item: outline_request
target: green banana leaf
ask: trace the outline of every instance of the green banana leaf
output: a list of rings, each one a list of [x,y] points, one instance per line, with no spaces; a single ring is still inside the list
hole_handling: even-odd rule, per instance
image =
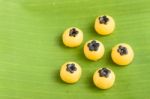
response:
[[[90,99],[148,99],[150,96],[150,35],[150,0],[0,0],[0,99],[85,99],[83,98]],[[118,66],[112,62],[110,55],[111,48],[118,43],[123,43],[127,43],[131,45],[135,53],[134,61],[130,65],[123,67]],[[116,80],[114,85],[111,89],[105,90],[98,89],[93,84],[92,79],[93,73],[100,67],[109,67],[116,73]],[[82,76],[79,82],[75,84],[67,84],[61,81],[59,75],[59,71],[62,64],[68,61],[74,61],[80,64],[82,68]],[[97,62],[93,62],[86,59],[83,53],[83,46],[86,41],[91,39],[96,39],[102,41],[105,47],[105,54],[103,58]],[[75,26],[81,29],[84,33],[84,40],[81,46],[74,48],[68,48],[63,45],[61,37],[62,34],[65,29],[72,26]],[[116,29],[111,35],[105,36],[98,35],[94,29],[94,24],[95,18],[100,15],[111,15],[115,19],[116,25]]]

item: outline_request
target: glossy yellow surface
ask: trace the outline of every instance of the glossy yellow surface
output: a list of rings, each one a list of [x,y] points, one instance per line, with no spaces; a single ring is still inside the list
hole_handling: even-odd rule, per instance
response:
[[[90,51],[88,46],[86,45],[92,41],[92,40],[89,41],[87,41],[84,46],[84,53],[87,59],[91,60],[96,61],[102,58],[104,54],[105,50],[104,46],[100,41],[96,40],[96,42],[100,44],[100,45],[97,51]]]
[[[64,45],[65,45],[69,47],[77,47],[78,46],[82,43],[83,39],[83,33],[79,28],[73,27],[69,27],[71,28],[66,29],[63,34],[62,37],[62,38]],[[71,36],[69,36],[69,33],[72,28],[75,28],[78,32],[78,33],[75,37]]]
[[[134,57],[134,53],[133,50],[130,45],[123,43],[119,43],[121,44],[118,44],[112,48],[111,56],[113,61],[115,61],[113,62],[119,65],[127,65],[131,63]],[[119,45],[123,46],[127,48],[128,54],[124,55],[119,55],[121,54],[117,51],[119,46]]]
[[[94,27],[97,33],[102,35],[106,35],[110,34],[114,31],[115,27],[115,23],[114,19],[110,16],[106,15],[106,17],[110,20],[106,23],[108,24],[101,24],[99,21],[99,17],[100,17],[102,16],[97,17],[95,21],[95,26]]]
[[[80,66],[78,66],[80,65],[75,62],[67,62],[63,64],[60,71],[60,76],[63,81],[67,83],[75,83],[80,79],[82,71]],[[72,64],[72,63],[76,65],[74,66],[78,69],[72,73],[71,73],[65,69],[67,69],[67,64]]]
[[[101,69],[103,68],[101,68],[97,70],[96,71],[93,76],[93,81],[96,87],[100,88],[101,89],[107,89],[112,87],[115,81],[115,75],[113,71],[107,68],[107,69],[111,71],[108,77],[107,78],[105,77],[101,77],[99,76],[99,72],[97,72]]]

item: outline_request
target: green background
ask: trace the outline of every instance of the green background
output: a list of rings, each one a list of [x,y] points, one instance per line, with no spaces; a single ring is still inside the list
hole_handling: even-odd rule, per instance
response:
[[[148,99],[150,96],[150,48],[150,41],[149,39],[150,35],[149,31],[150,25],[150,0],[62,0],[0,0],[0,99],[58,99],[56,98],[65,99],[139,99]],[[135,53],[135,57],[133,63],[126,67],[119,67],[112,62],[110,55],[111,48],[116,44],[122,42],[130,44],[133,48]],[[67,61],[75,61],[81,65],[83,71],[83,75],[78,83],[71,85],[63,83],[60,79],[59,74],[59,70],[62,64]],[[112,89],[106,90],[101,90],[95,87],[92,82],[92,74],[100,67],[109,67],[116,73],[116,81]],[[85,42],[91,39],[97,39],[103,42],[106,50],[104,57],[100,60],[96,62],[89,61],[84,57],[82,49]],[[65,29],[72,26],[75,26],[81,29],[84,33],[84,41],[80,47],[74,48],[67,48],[62,44],[61,35]],[[103,15],[106,14],[113,16],[116,22],[116,28],[112,35],[106,36],[101,36],[96,33],[93,28],[95,19],[98,15]]]

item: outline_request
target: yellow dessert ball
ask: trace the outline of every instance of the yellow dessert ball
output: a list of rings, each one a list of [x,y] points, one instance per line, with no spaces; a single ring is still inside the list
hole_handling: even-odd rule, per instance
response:
[[[111,56],[113,61],[115,61],[113,62],[119,65],[127,65],[131,63],[134,57],[134,53],[133,50],[130,45],[123,43],[119,43],[121,44],[118,44],[112,48]]]
[[[81,74],[82,70],[81,72],[81,67],[79,66],[80,65],[75,62],[66,62],[66,63],[62,65],[60,72],[60,76],[63,81],[67,83],[76,83],[80,78]]]
[[[100,57],[101,59],[104,54],[104,50],[105,52],[104,46],[100,41],[96,40],[89,40],[91,41],[86,42],[84,46],[84,53],[86,57],[90,60],[96,61],[100,59]]]
[[[64,45],[68,46],[69,47],[76,47],[80,45],[82,43],[83,39],[83,33],[80,29],[75,27],[71,27],[71,28],[66,29],[63,34],[62,37],[62,38]]]
[[[102,68],[98,69],[94,74],[93,77],[93,81],[96,87],[97,87],[101,89],[107,89],[112,87],[115,81],[115,75],[113,71],[111,69],[107,68]]]
[[[100,16],[96,18],[95,23],[95,29],[98,34],[105,35],[111,34],[114,30],[115,28],[115,21],[114,20],[111,16],[105,15],[101,16]]]

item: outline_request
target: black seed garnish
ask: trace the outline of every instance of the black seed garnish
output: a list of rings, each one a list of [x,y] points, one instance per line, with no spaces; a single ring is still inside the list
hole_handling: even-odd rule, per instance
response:
[[[72,28],[69,33],[69,36],[77,37],[76,36],[78,33],[78,31],[74,28]]]
[[[108,24],[106,23],[110,20],[105,16],[101,16],[100,18],[99,16],[99,20],[100,24]]]
[[[72,73],[78,69],[74,66],[76,65],[72,63],[73,64],[69,64],[65,65],[67,66],[66,70],[71,73]]]
[[[100,77],[106,77],[107,78],[111,72],[111,71],[106,68],[103,68],[98,71]]]
[[[128,54],[127,48],[120,45],[119,46],[117,50],[120,54],[120,55],[124,55]]]
[[[89,43],[87,45],[90,51],[97,51],[100,45],[98,42],[97,44],[95,40],[94,40]]]

